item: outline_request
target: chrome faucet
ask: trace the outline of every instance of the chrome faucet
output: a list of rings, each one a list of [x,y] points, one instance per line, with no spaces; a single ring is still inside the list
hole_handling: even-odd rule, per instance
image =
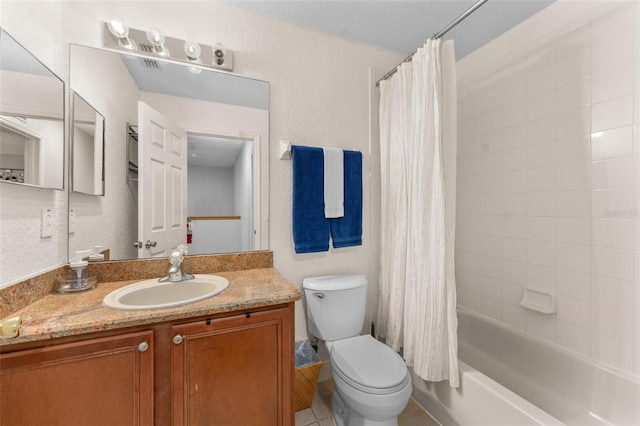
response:
[[[168,275],[158,280],[160,282],[180,282],[194,279],[194,275],[181,272],[181,264],[184,259],[184,254],[185,256],[188,251],[187,245],[182,244],[172,250],[171,254],[169,257],[169,261],[171,264]]]

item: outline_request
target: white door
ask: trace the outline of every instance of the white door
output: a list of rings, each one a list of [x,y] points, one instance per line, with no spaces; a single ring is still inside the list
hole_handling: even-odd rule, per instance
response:
[[[171,249],[186,242],[187,198],[187,141],[186,132],[171,122],[161,114],[143,102],[138,102],[139,160],[138,203],[138,241],[142,241],[142,246],[138,248],[138,257],[143,258],[168,256]]]

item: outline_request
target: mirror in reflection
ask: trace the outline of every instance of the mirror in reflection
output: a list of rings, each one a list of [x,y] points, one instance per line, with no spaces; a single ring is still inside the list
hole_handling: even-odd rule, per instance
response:
[[[0,181],[56,189],[63,189],[64,158],[64,83],[2,29],[0,29],[0,103]]]
[[[220,253],[268,249],[268,83],[227,73],[166,62],[151,58],[71,45],[70,86],[105,117],[105,196],[96,198],[77,193],[70,194],[70,259],[76,258],[75,253],[97,245],[110,250],[111,260],[167,256],[171,248],[188,243],[190,254]]]
[[[71,145],[72,149],[71,160],[71,185],[72,191],[93,195],[104,195],[104,117],[77,93],[72,90],[72,106],[71,110],[72,122]]]

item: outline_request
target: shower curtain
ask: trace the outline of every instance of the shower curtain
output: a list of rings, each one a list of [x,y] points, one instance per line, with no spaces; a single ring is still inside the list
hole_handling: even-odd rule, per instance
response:
[[[381,81],[380,118],[381,186],[381,260],[378,323],[379,334],[395,351],[402,349],[405,360],[419,376],[428,381],[449,380],[452,387],[458,387],[456,296],[454,266],[456,160],[456,83],[453,41],[429,40],[416,52],[411,62],[402,63],[391,80]]]

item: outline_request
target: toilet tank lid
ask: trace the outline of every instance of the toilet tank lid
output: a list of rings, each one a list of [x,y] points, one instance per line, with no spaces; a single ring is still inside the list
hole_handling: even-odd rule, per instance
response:
[[[367,284],[366,276],[362,274],[343,274],[341,275],[332,275],[326,276],[305,278],[303,281],[303,288],[306,289],[327,291],[338,290],[343,290],[356,288],[366,286]]]

